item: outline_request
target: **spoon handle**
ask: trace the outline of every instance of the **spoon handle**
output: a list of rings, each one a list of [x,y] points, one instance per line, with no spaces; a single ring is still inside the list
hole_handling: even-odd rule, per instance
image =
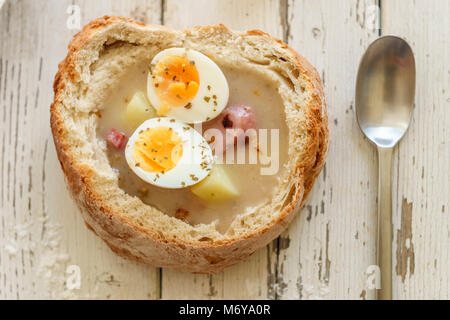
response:
[[[392,215],[392,205],[391,182],[391,178],[392,156],[393,148],[378,147],[379,171],[378,196],[377,241],[376,247],[377,253],[377,264],[380,268],[381,282],[381,288],[377,292],[377,299],[382,300],[388,300],[392,299]]]

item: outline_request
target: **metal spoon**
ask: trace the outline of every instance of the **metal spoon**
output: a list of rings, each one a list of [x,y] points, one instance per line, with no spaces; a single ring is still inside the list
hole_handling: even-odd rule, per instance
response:
[[[356,114],[358,123],[365,136],[377,146],[379,166],[378,199],[377,240],[376,248],[377,252],[376,264],[380,267],[381,287],[377,292],[377,299],[392,299],[392,235],[393,231],[392,222],[391,173],[393,148],[403,136],[408,128],[414,106],[415,82],[415,62],[413,53],[409,45],[403,39],[393,36],[385,36],[374,41],[367,49],[360,63],[356,85]]]

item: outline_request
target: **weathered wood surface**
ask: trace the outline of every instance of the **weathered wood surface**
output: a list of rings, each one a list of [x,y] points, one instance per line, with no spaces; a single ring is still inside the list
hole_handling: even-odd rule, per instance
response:
[[[395,153],[393,184],[394,196],[394,298],[450,298],[449,254],[450,222],[449,213],[450,135],[447,126],[450,121],[449,1],[445,0],[424,1],[360,0],[333,1],[283,0],[198,0],[192,1],[170,0],[105,0],[99,1],[77,0],[7,1],[0,10],[0,143],[1,147],[0,170],[0,298],[161,298],[236,299],[245,298],[293,299],[330,298],[371,299],[373,295],[366,282],[366,271],[375,261],[375,243],[374,230],[376,214],[377,162],[374,149],[359,131],[354,114],[354,85],[359,60],[368,44],[382,34],[394,33],[406,38],[415,50],[417,67],[416,107],[411,128]],[[54,148],[49,127],[49,105],[52,99],[52,82],[59,61],[64,57],[68,41],[77,30],[67,28],[68,19],[73,12],[71,4],[80,9],[81,26],[97,16],[108,14],[125,15],[147,23],[162,23],[179,29],[194,25],[223,23],[237,30],[260,29],[286,41],[316,66],[324,81],[328,105],[331,140],[328,161],[303,210],[281,237],[239,265],[214,275],[193,275],[165,269],[151,268],[118,258],[86,228],[67,192]],[[65,285],[68,265],[78,265],[81,271],[81,289],[69,291]]]
[[[414,51],[416,60],[417,78],[415,107],[411,128],[399,146],[394,163],[393,187],[394,193],[394,222],[395,250],[393,254],[395,263],[394,297],[405,299],[414,299],[418,297],[430,299],[450,299],[450,144],[450,38],[450,1],[383,1],[383,13],[382,18],[383,34],[398,34],[407,39]]]
[[[0,98],[2,115],[1,136],[1,223],[0,298],[24,298],[66,297],[83,298],[159,298],[159,270],[126,261],[113,255],[107,247],[86,228],[66,189],[52,140],[49,125],[49,106],[53,98],[52,86],[58,63],[64,58],[69,40],[77,30],[68,30],[66,22],[69,16],[67,10],[73,1],[7,1],[0,12],[1,94]],[[81,9],[82,24],[107,13],[133,16],[151,23],[160,23],[160,2],[149,1],[146,6],[140,1],[77,1]],[[78,265],[81,271],[81,289],[72,291],[67,289],[63,282],[67,279],[66,268],[70,265]]]

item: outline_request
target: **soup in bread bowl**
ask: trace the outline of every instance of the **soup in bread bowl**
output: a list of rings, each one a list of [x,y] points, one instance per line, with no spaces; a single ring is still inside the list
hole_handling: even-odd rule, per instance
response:
[[[293,218],[309,192],[324,163],[328,141],[327,119],[321,82],[314,68],[302,57],[285,44],[260,31],[235,32],[222,25],[200,27],[179,31],[161,26],[147,26],[123,17],[102,17],[91,22],[70,42],[68,56],[60,65],[54,83],[55,97],[51,109],[51,123],[56,149],[70,190],[80,208],[87,226],[99,236],[119,255],[152,265],[202,273],[215,272],[241,261],[279,235]]]

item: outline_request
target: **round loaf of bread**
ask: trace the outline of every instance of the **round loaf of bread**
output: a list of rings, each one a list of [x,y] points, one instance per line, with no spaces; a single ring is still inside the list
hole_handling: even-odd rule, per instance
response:
[[[205,26],[179,31],[162,26],[145,25],[127,18],[106,16],[89,22],[70,42],[68,55],[60,64],[54,83],[54,100],[51,106],[51,127],[58,156],[70,191],[81,211],[87,226],[106,242],[113,251],[121,256],[155,266],[172,268],[199,273],[209,273],[219,271],[246,258],[278,236],[287,226],[304,202],[324,163],[328,142],[328,125],[322,85],[316,70],[302,57],[284,43],[260,31],[235,32],[222,25]],[[117,84],[117,79],[136,61],[150,61],[159,51],[171,47],[186,47],[200,51],[213,59],[252,69],[256,72],[272,78],[283,101],[285,119],[289,136],[280,137],[288,146],[288,162],[271,199],[267,199],[257,210],[248,214],[237,214],[226,233],[218,233],[214,223],[191,225],[142,202],[140,198],[129,195],[119,187],[117,172],[110,166],[106,152],[106,142],[97,135],[98,112],[109,93]]]

